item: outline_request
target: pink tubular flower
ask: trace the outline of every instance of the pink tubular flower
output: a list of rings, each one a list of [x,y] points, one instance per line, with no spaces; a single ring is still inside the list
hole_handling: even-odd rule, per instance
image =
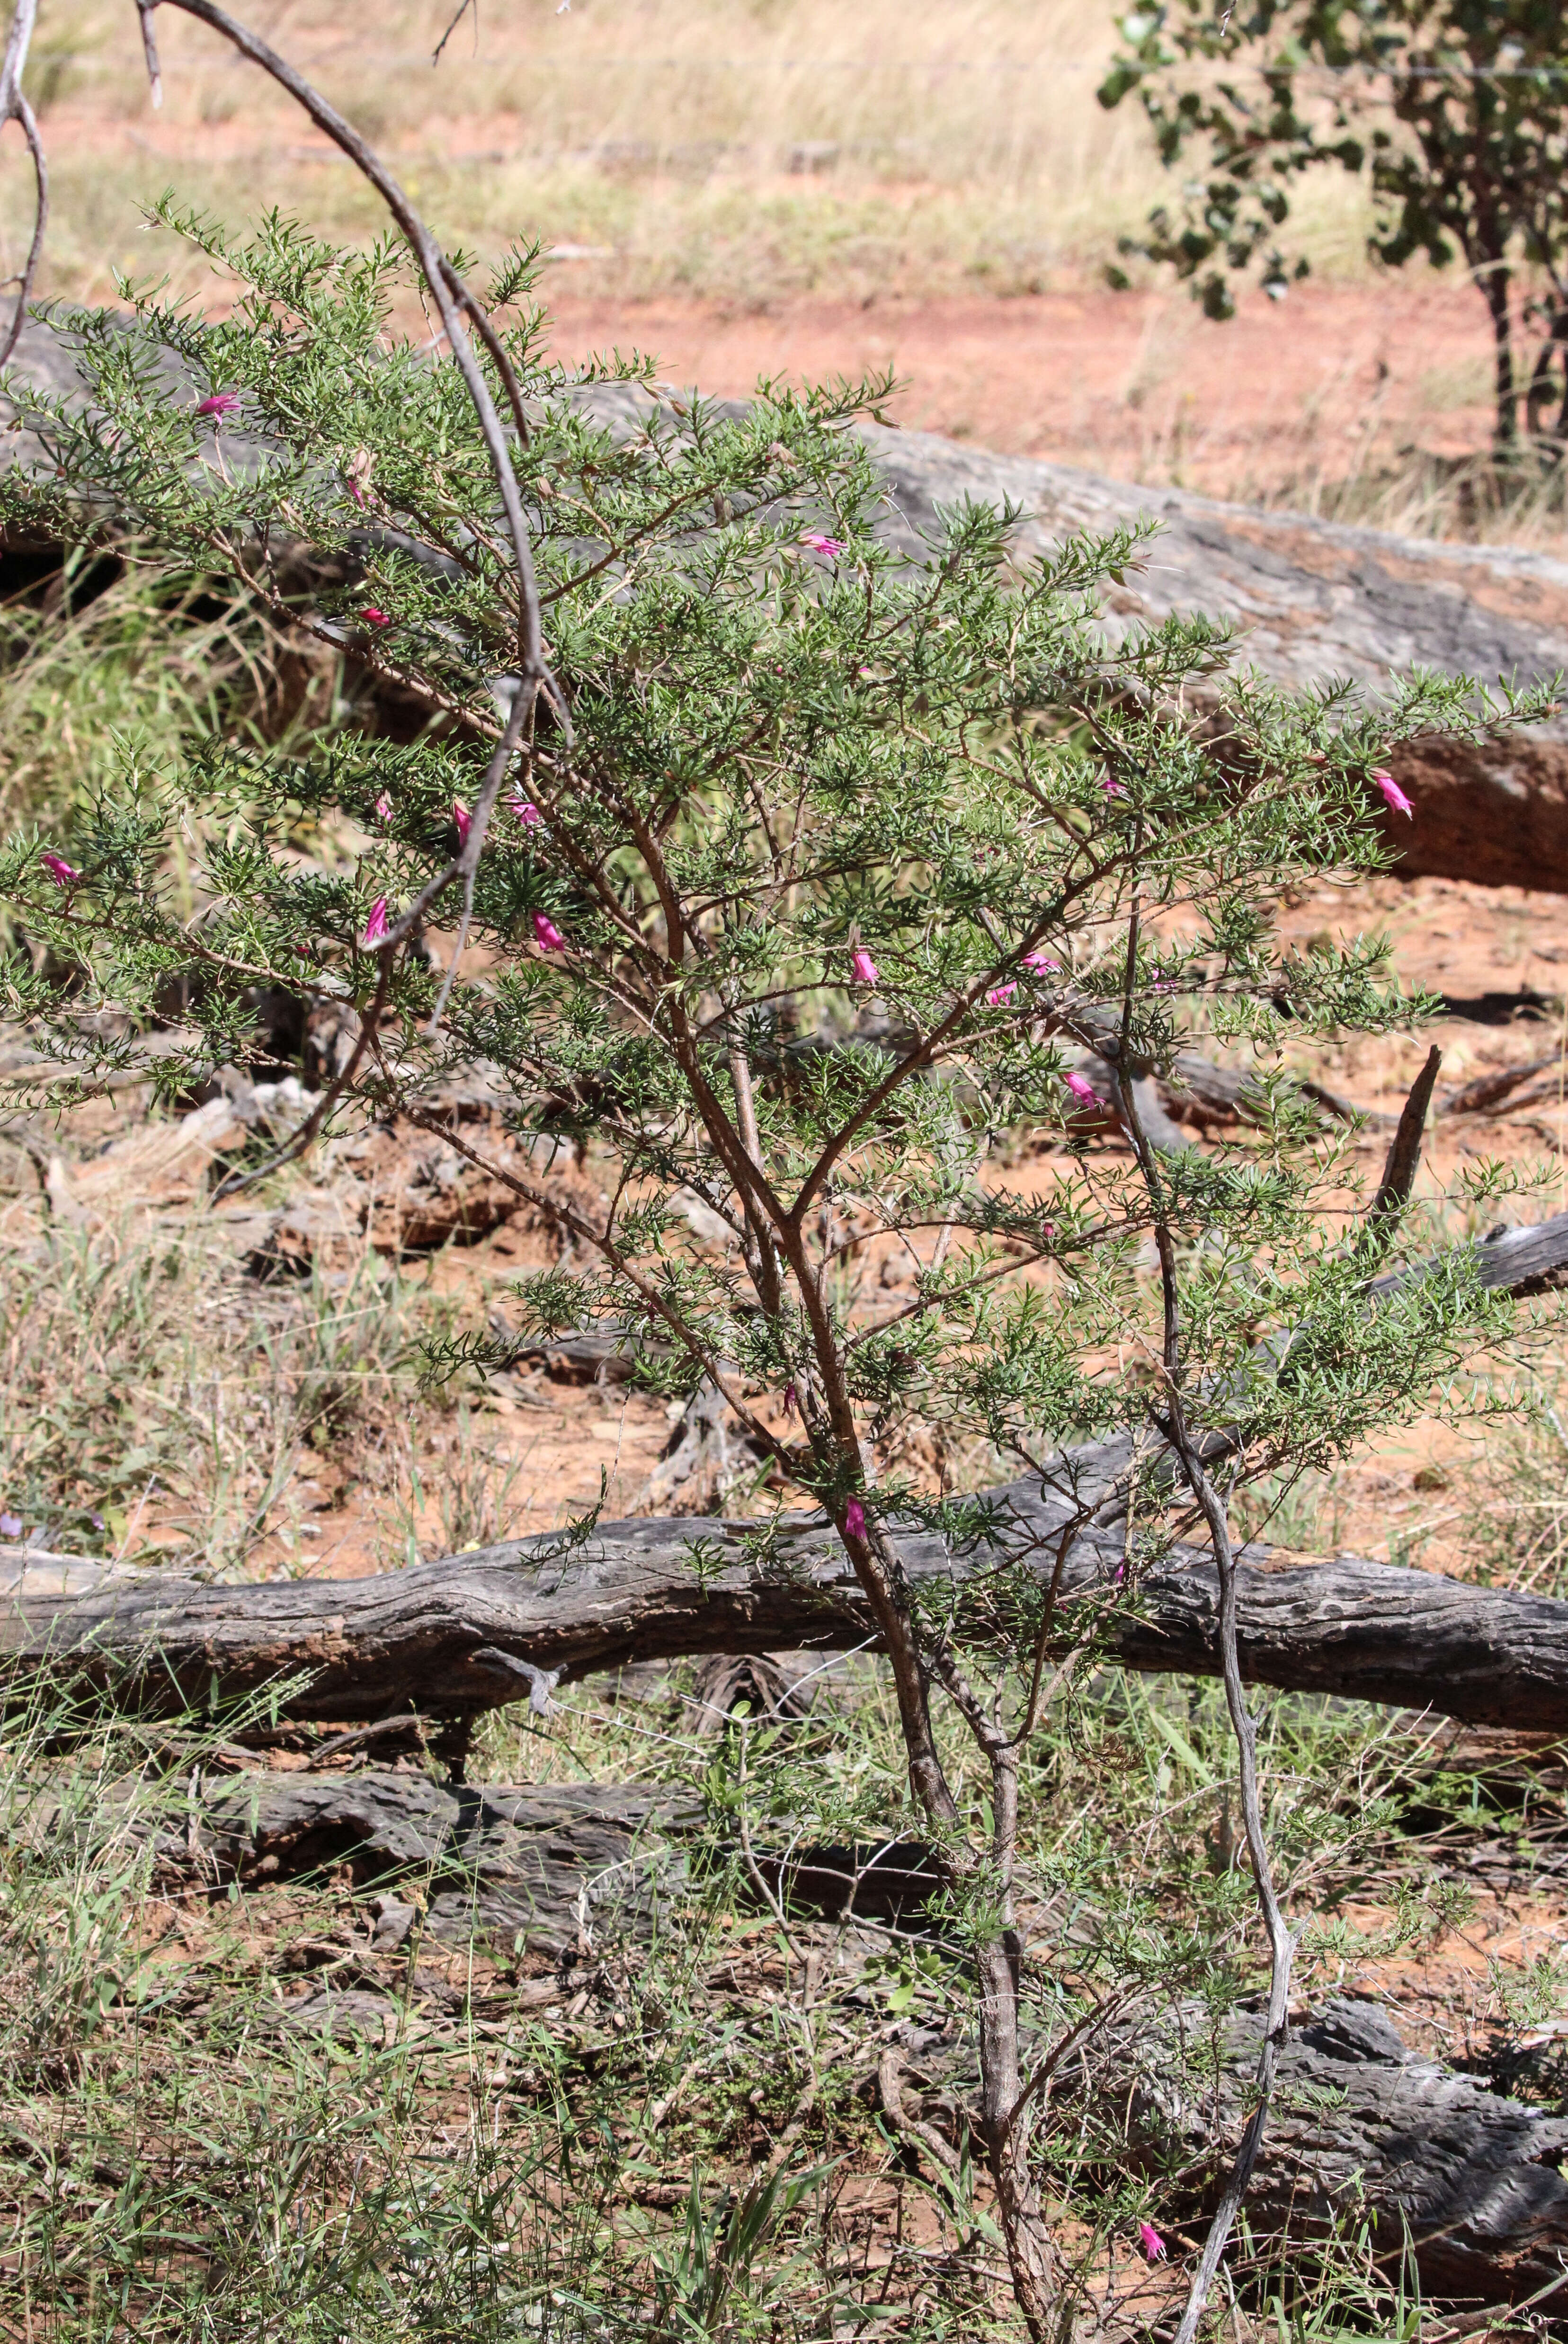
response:
[[[384,942],[389,933],[386,896],[378,897],[371,907],[362,942],[367,948]]]
[[[377,820],[383,822],[389,821],[393,812],[392,803],[388,793],[382,792],[375,802],[374,812]]]
[[[796,1385],[792,1381],[785,1387],[783,1397],[783,1404],[786,1416],[792,1417],[796,1413],[798,1405]]]
[[[345,480],[350,497],[362,509],[366,503],[365,490],[369,485],[375,462],[374,451],[362,447],[357,450],[345,469]]]
[[[864,1541],[866,1531],[866,1521],[863,1505],[857,1498],[851,1498],[846,1506],[845,1517],[845,1530],[847,1536]]]
[[[82,874],[63,857],[51,850],[45,850],[40,857],[43,866],[56,884],[63,888],[67,888],[79,881]]]
[[[1145,2220],[1138,2224],[1140,2243],[1147,2258],[1151,2264],[1167,2256],[1167,2244],[1155,2228]]]
[[[211,395],[197,404],[194,412],[199,416],[210,416],[221,419],[238,410],[241,404],[240,395],[233,391],[222,391]]]
[[[1009,981],[989,991],[986,997],[988,1005],[1003,1006],[1011,1002],[1017,991],[1017,982]]]
[[[460,848],[466,844],[471,826],[472,818],[469,810],[459,801],[454,800],[451,808],[451,818],[456,828],[459,841]]]
[[[851,975],[853,980],[861,984],[875,985],[878,981],[878,971],[875,964],[869,953],[863,949],[855,949],[851,961]]]
[[[525,829],[541,825],[542,818],[536,805],[521,797],[521,793],[514,793],[509,802]]]
[[[1123,798],[1128,794],[1125,787],[1108,774],[1102,780],[1102,787],[1108,799]]]
[[[818,532],[805,532],[801,541],[814,551],[829,558],[835,558],[844,554],[847,550],[845,542],[831,536]]]
[[[1401,813],[1413,821],[1413,803],[1387,770],[1374,771],[1371,778],[1391,811]]]
[[[1037,974],[1060,973],[1062,968],[1060,962],[1046,955],[1043,950],[1037,948],[1024,956],[1023,966]]]
[[[377,606],[365,606],[359,614],[362,621],[378,630],[386,628],[392,623],[390,615]]]
[[[1077,1101],[1087,1106],[1097,1106],[1103,1104],[1100,1095],[1096,1091],[1091,1082],[1081,1073],[1075,1071],[1067,1074],[1064,1078],[1066,1086]]]
[[[542,912],[536,912],[532,918],[535,939],[544,953],[565,950],[565,939],[550,917]]]

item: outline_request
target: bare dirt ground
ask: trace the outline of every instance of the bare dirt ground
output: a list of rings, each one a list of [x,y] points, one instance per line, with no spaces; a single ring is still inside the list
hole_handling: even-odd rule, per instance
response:
[[[1182,289],[1114,293],[1092,284],[1044,295],[919,301],[875,295],[857,303],[784,298],[758,310],[673,299],[631,303],[575,296],[568,266],[549,284],[555,353],[570,360],[614,347],[655,353],[667,379],[713,396],[745,397],[763,375],[813,380],[891,370],[901,384],[886,412],[903,426],[971,440],[983,446],[1244,501],[1314,503],[1324,487],[1392,462],[1415,441],[1431,455],[1459,458],[1484,445],[1488,430],[1488,341],[1484,316],[1470,287],[1420,273],[1383,284],[1300,286],[1280,306],[1253,296],[1228,324],[1209,322]]]
[[[1452,495],[1452,470],[1487,449],[1492,357],[1484,305],[1465,278],[1416,263],[1397,273],[1377,271],[1361,258],[1359,214],[1314,222],[1311,202],[1338,189],[1308,190],[1301,221],[1315,272],[1278,303],[1243,288],[1234,320],[1209,322],[1184,288],[1163,282],[1117,295],[1102,282],[1122,204],[1158,197],[1165,184],[1137,141],[1085,161],[1099,194],[1098,225],[1046,236],[1043,222],[1073,208],[1066,181],[1018,243],[1002,196],[986,184],[840,166],[822,178],[788,169],[784,150],[713,144],[700,169],[660,164],[632,138],[546,153],[538,122],[517,111],[435,113],[394,128],[407,98],[380,77],[358,103],[410,192],[441,232],[487,254],[521,235],[541,239],[552,348],[566,361],[617,348],[650,355],[670,382],[742,398],[765,375],[801,380],[893,371],[892,419],[993,448],[1243,501],[1323,510],[1427,534],[1464,533],[1475,520]],[[172,286],[222,311],[225,285],[167,235],[144,233],[140,212],[164,187],[237,219],[273,205],[352,243],[376,232],[379,212],[323,137],[281,106],[236,110],[238,86],[200,95],[194,51],[162,116],[141,107],[131,63],[52,104],[45,128],[62,181],[45,292],[115,301],[114,267],[140,277],[172,269]],[[1565,515],[1555,508],[1490,516],[1487,533],[1561,546]],[[1037,173],[1071,172],[1037,126],[1019,148]],[[1103,116],[1082,86],[1096,138],[1131,138],[1131,120]],[[342,44],[329,25],[321,60],[329,66]]]

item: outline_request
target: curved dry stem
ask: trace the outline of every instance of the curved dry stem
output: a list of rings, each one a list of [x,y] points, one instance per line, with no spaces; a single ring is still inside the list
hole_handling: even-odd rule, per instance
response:
[[[0,71],[0,126],[14,119],[22,130],[34,167],[35,187],[35,225],[27,256],[19,278],[17,296],[13,314],[0,342],[0,368],[9,362],[18,340],[35,278],[48,218],[49,202],[46,158],[33,111],[21,86],[36,15],[37,0],[17,0]]]
[[[1207,2298],[1259,2152],[1271,2099],[1278,2057],[1286,2039],[1290,1980],[1294,1945],[1274,1888],[1259,1792],[1255,1725],[1247,1703],[1239,1666],[1237,1569],[1226,1507],[1207,1471],[1186,1421],[1181,1391],[1182,1335],[1179,1291],[1162,1177],[1128,1083],[1123,1086],[1123,1116],[1151,1202],[1163,1298],[1165,1409],[1157,1424],[1174,1453],[1209,1531],[1220,1590],[1219,1629],[1222,1681],[1236,1744],[1244,1831],[1260,1913],[1270,1946],[1270,1980],[1266,2026],[1255,2081],[1256,2101],[1193,2276],[1175,2344],[1194,2344]],[[1128,1032],[1139,911],[1135,903],[1128,944],[1122,1040]]]

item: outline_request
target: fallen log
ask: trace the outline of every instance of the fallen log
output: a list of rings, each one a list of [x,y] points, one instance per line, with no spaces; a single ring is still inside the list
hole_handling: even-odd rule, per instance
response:
[[[989,453],[928,434],[873,428],[866,432],[912,548],[935,523],[937,506],[1010,499],[1027,511],[1022,551],[1042,553],[1072,531],[1105,532],[1146,519],[1161,530],[1144,567],[1129,571],[1111,612],[1118,630],[1194,611],[1230,621],[1242,635],[1242,659],[1280,686],[1301,690],[1347,677],[1376,692],[1415,667],[1520,683],[1547,681],[1568,668],[1568,561],[1515,548],[1444,544],[1204,499],[1179,490],[1134,486],[1062,465]],[[1391,767],[1416,805],[1413,822],[1379,813],[1400,873],[1568,893],[1568,714],[1492,743],[1421,741],[1395,753]]]
[[[500,1957],[552,1967],[559,1999],[611,1951],[643,1940],[700,1894],[683,1844],[704,1822],[699,1796],[640,1785],[441,1786],[424,1773],[246,1773],[207,1781],[197,1806],[145,1824],[160,1874],[259,1885],[346,1864],[362,1891],[411,1879],[419,1903],[382,1894],[372,1952],[392,1954],[417,1929],[449,1945],[482,1945]],[[1426,2294],[1489,2304],[1568,2294],[1568,2186],[1562,2172],[1568,2123],[1410,2052],[1380,2006],[1345,1998],[1295,2026],[1281,2058],[1277,2101],[1248,2202],[1252,2238],[1308,2247],[1363,2221],[1391,2279],[1409,2245]],[[1111,2029],[1058,2077],[1057,2097],[1084,2100],[1106,2153],[1119,2164],[1129,2152],[1154,2182],[1166,2230],[1202,2221],[1247,2113],[1262,2018],[1243,2009],[1226,2022],[1216,2071],[1209,2006],[1184,2003],[1170,2013]],[[758,1852],[770,1894],[783,1894],[797,1919],[861,1917],[915,1927],[937,1880],[917,1843],[845,1849],[792,1844],[789,1857]],[[945,2036],[897,2058],[922,2142],[956,2148],[974,2085],[972,2044]],[[325,1990],[285,2005],[277,2023],[297,2032],[390,2035],[399,2007],[396,1995]]]
[[[354,1722],[410,1711],[460,1723],[526,1696],[543,1709],[555,1684],[640,1661],[700,1653],[866,1647],[872,1629],[848,1557],[833,1530],[815,1515],[785,1521],[762,1550],[754,1523],[717,1519],[636,1520],[598,1526],[581,1543],[547,1534],[360,1580],[225,1585],[33,1550],[0,1558],[0,1682],[115,1685],[159,1713],[253,1692],[304,1670],[310,1682],[284,1702],[285,1714]],[[1568,1603],[1340,1555],[1330,1562],[1290,1562],[1257,1545],[1241,1551],[1239,1637],[1242,1674],[1256,1682],[1434,1711],[1470,1723],[1557,1733],[1568,1726]],[[1219,1673],[1218,1580],[1209,1554],[1179,1547],[1122,1587],[1123,1540],[1114,1525],[1078,1536],[1067,1558],[1061,1589],[1064,1632],[1077,1634],[1090,1621],[1104,1657],[1140,1672]],[[1100,1507],[1128,1463],[1126,1438],[1065,1453],[1053,1466],[1051,1496],[1031,1479],[993,1493],[1012,1518],[1004,1552],[1037,1573],[1053,1570],[1058,1529],[1079,1508]],[[1568,1269],[1568,1214],[1534,1227],[1501,1231],[1474,1249],[1481,1285],[1525,1296],[1559,1286]],[[986,1543],[959,1554],[936,1535],[910,1527],[899,1541],[911,1581],[949,1590],[954,1604],[1006,1555]],[[1374,1283],[1374,1295],[1421,1274],[1419,1264]]]
[[[1276,2100],[1246,2203],[1254,2240],[1320,2241],[1365,2222],[1375,2257],[1391,2284],[1409,2252],[1426,2294],[1483,2305],[1534,2299],[1552,2315],[1568,2306],[1568,2183],[1561,2169],[1568,2147],[1568,2119],[1493,2093],[1485,2078],[1456,2073],[1409,2051],[1387,2014],[1374,2004],[1340,1999],[1293,2029],[1280,2059]],[[1254,2103],[1250,2087],[1264,2024],[1261,2016],[1239,2011],[1227,2022],[1218,2076],[1204,2076],[1213,2022],[1207,2006],[1189,2004],[1173,2024],[1107,2046],[1110,2105],[1127,2108],[1128,2144],[1151,2173],[1171,2173],[1171,2216],[1201,2221],[1218,2193],[1237,2137]]]
[[[393,1954],[415,1932],[554,1973],[521,1992],[561,2000],[605,1956],[643,1941],[701,1896],[683,1845],[705,1819],[696,1794],[620,1784],[441,1786],[422,1773],[246,1773],[207,1781],[197,1804],[145,1824],[160,1875],[259,1885],[346,1864],[361,1891],[412,1881],[418,1902],[382,1894],[371,1954]],[[1294,2027],[1281,2058],[1277,2101],[1248,2202],[1253,2240],[1306,2247],[1362,2222],[1391,2279],[1409,2247],[1427,2295],[1493,2304],[1568,2292],[1568,2185],[1562,2173],[1568,2122],[1492,2091],[1486,2081],[1412,2055],[1377,2005],[1334,2001]],[[1217,2070],[1209,2006],[1186,2004],[1093,2039],[1057,2079],[1057,2098],[1084,2101],[1100,2149],[1119,2165],[1129,2153],[1156,2185],[1158,2221],[1169,2232],[1203,2219],[1247,2113],[1262,2019],[1244,2010],[1226,2021]],[[840,1848],[792,1844],[788,1857],[758,1851],[769,1894],[783,1895],[797,1920],[862,1918],[916,1928],[937,1879],[918,1843]],[[912,2056],[889,2048],[922,2145],[956,2151],[975,2084],[972,2042],[913,2032]],[[282,2005],[275,2024],[294,2032],[390,2038],[400,1995],[362,1990],[373,1974],[348,1993],[326,1988]]]
[[[554,1685],[640,1661],[696,1653],[866,1647],[873,1628],[837,1535],[816,1522],[784,1531],[770,1561],[748,1552],[753,1523],[683,1518],[605,1524],[571,1554],[552,1537],[517,1541],[363,1580],[225,1585],[34,1552],[0,1564],[0,1678],[14,1687],[48,1676],[63,1685],[112,1684],[158,1714],[255,1692],[303,1670],[310,1682],[281,1704],[284,1715],[342,1722],[409,1711],[459,1721],[527,1697],[544,1706]],[[1568,1604],[1343,1556],[1323,1563],[1282,1563],[1257,1546],[1245,1551],[1239,1577],[1241,1669],[1249,1681],[1547,1733],[1568,1729]],[[1068,1634],[1092,1620],[1104,1657],[1140,1672],[1219,1673],[1218,1585],[1211,1557],[1178,1549],[1129,1591],[1116,1585],[1121,1544],[1113,1532],[1078,1540],[1063,1574],[1062,1617]],[[915,1583],[950,1586],[956,1601],[996,1555],[951,1556],[935,1536],[913,1531],[899,1541]],[[1048,1574],[1053,1550],[1043,1538],[1030,1566]],[[1026,1519],[1034,1492],[1017,1491]]]

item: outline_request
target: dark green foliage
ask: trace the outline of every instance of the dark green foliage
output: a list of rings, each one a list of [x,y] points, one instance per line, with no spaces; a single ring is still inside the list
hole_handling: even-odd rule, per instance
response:
[[[1487,301],[1496,345],[1496,439],[1501,449],[1516,440],[1521,402],[1528,432],[1557,454],[1568,433],[1568,20],[1561,0],[1264,0],[1234,10],[1202,0],[1178,0],[1121,17],[1125,45],[1098,95],[1108,107],[1137,89],[1167,165],[1188,170],[1181,212],[1158,208],[1143,237],[1123,239],[1122,251],[1171,263],[1216,319],[1232,314],[1231,278],[1254,268],[1270,295],[1280,299],[1309,266],[1282,244],[1293,185],[1316,166],[1333,165],[1366,179],[1375,205],[1369,252],[1393,268],[1420,253],[1439,268],[1461,261]],[[1521,339],[1534,342],[1533,361],[1520,355]]]

